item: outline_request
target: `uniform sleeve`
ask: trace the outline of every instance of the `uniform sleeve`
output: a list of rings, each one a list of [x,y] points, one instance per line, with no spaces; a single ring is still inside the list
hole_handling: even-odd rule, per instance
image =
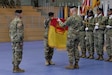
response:
[[[44,22],[44,27],[46,28],[48,26],[50,19],[46,19]]]
[[[16,22],[11,22],[9,31],[10,33],[9,32],[12,43],[13,42],[15,42],[15,38],[17,38],[17,31]]]
[[[106,23],[108,19],[107,17],[102,17],[102,20],[98,23],[100,24],[100,28],[105,28]]]
[[[112,26],[112,19],[109,19],[108,24],[108,25]]]
[[[23,30],[22,32],[23,29],[20,21],[13,21],[12,23],[11,21],[10,27],[10,31],[9,29],[10,33],[10,37],[12,42],[20,42],[21,38],[23,34],[22,35]]]
[[[69,17],[64,23],[61,21],[59,21],[59,25],[62,27],[69,26],[72,20],[72,17]]]
[[[22,20],[18,21],[17,26],[17,34],[19,39],[20,37],[20,42],[22,38],[23,38],[24,32],[24,27],[22,21],[20,21]]]
[[[102,17],[102,21],[101,19],[100,24],[105,24],[108,19],[107,17]]]

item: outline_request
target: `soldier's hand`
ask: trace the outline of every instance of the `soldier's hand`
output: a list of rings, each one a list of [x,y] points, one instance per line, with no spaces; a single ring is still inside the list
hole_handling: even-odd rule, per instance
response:
[[[112,28],[112,26],[108,25],[105,27],[109,29]]]
[[[88,29],[88,27],[86,27],[85,30],[86,32]]]
[[[98,25],[96,25],[94,29],[98,29]]]
[[[95,14],[95,18],[99,15]]]
[[[112,14],[110,17],[109,15],[109,19],[112,19]]]
[[[100,24],[98,23],[94,24],[97,26]]]
[[[84,18],[85,21],[87,18],[87,14]]]

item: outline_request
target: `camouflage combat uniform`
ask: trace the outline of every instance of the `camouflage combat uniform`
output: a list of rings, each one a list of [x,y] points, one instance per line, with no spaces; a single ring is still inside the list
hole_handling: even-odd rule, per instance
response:
[[[95,18],[95,23],[99,23],[98,28],[99,29],[95,29],[94,38],[94,43],[96,51],[98,56],[97,60],[103,60],[103,56],[104,52],[103,53],[104,41],[104,37],[105,23],[105,19],[102,14],[99,14],[98,17]]]
[[[81,53],[81,57],[84,58],[86,57],[86,43],[85,36],[86,38],[85,29],[86,25],[85,27],[84,23],[80,30],[80,37],[81,35],[80,40],[80,45]]]
[[[0,0],[0,8],[2,5],[2,0]]]
[[[10,6],[11,8],[15,8],[15,1],[14,0],[10,0]]]
[[[107,25],[111,26],[110,28],[106,28],[106,47],[107,53],[109,57],[107,60],[107,61],[111,61],[112,62],[112,15],[109,16],[111,16],[108,20],[108,21]]]
[[[24,27],[21,19],[19,18],[14,18],[14,20],[12,20],[11,24],[10,22],[10,28],[9,33],[10,31],[10,37],[12,45],[13,55],[13,60],[12,64],[15,66],[19,66],[19,64],[20,64],[22,60],[23,46],[24,30]]]
[[[51,20],[51,18],[47,18],[49,19],[46,19],[44,25],[45,29],[44,38],[44,44],[45,54],[45,58],[46,60],[51,61],[54,51],[54,48],[50,47],[48,44],[48,33],[49,27],[49,23]]]
[[[72,15],[74,16],[69,17],[64,23],[60,21],[59,22],[60,26],[65,27],[63,26],[68,26],[68,30],[67,43],[67,48],[69,60],[70,65],[73,65],[74,63],[74,68],[73,66],[69,67],[71,66],[65,67],[69,69],[78,68],[78,63],[80,56],[79,58],[79,53],[78,46],[80,41],[80,37],[81,37],[79,34],[80,29],[82,25],[82,18],[77,15]],[[77,68],[76,66],[77,64]]]
[[[94,28],[94,22],[95,24],[94,18],[95,17],[91,16],[89,18],[88,16],[88,21],[86,22],[88,22],[87,26],[88,30],[86,30],[86,49],[88,50],[88,54],[89,54],[88,58],[92,58],[90,59],[94,58],[94,36],[93,32]]]
[[[21,7],[21,0],[16,0],[16,5],[17,7]]]
[[[7,7],[11,7],[10,6],[9,0],[5,0],[5,4]]]
[[[1,3],[1,4],[3,8],[7,8],[6,1],[7,0],[2,0]]]

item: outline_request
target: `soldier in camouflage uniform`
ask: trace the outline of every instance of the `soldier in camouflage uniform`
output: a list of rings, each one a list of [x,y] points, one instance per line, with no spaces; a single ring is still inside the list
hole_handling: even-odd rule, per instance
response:
[[[51,20],[54,16],[54,13],[53,12],[49,12],[48,15],[50,17],[46,19],[44,23],[45,31],[44,38],[44,42],[45,56],[46,61],[45,64],[46,66],[53,65],[55,64],[51,61],[54,51],[54,48],[53,48],[48,45],[48,34],[49,28],[49,24]]]
[[[85,29],[86,26],[83,24],[82,28],[81,26],[80,35],[81,35],[80,40],[80,45],[79,43],[81,51],[81,56],[79,57],[85,58],[86,56],[86,43],[85,36],[86,38]],[[82,16],[83,21],[84,21],[84,17],[86,16]]]
[[[10,0],[10,6],[11,8],[15,8],[15,1],[14,0]]]
[[[97,17],[95,17],[95,26],[94,30],[95,28],[94,39],[94,43],[95,47],[98,57],[97,56],[96,60],[103,60],[103,56],[104,52],[103,53],[104,41],[104,36],[105,24],[105,20],[102,14],[103,11],[102,8],[98,8],[97,11]]]
[[[2,1],[4,0],[0,0],[0,8],[2,5]]]
[[[5,0],[5,3],[6,7],[10,7],[10,5],[9,0]]]
[[[16,7],[19,7],[20,9],[21,5],[21,0],[16,0]]]
[[[19,72],[24,72],[24,70],[20,69],[19,66],[22,60],[23,49],[23,45],[24,31],[24,27],[21,19],[22,15],[20,14],[22,14],[22,10],[16,10],[15,13],[16,16],[15,17],[11,22],[10,25],[9,32],[12,45],[13,55],[13,62],[12,60],[13,67],[13,71],[14,73]]]
[[[62,26],[63,27],[68,26],[68,30],[67,41],[67,48],[69,60],[69,65],[65,67],[67,68],[65,69],[75,69],[79,68],[78,61],[79,63],[79,57],[80,59],[79,54],[78,45],[80,41],[80,36],[79,32],[82,25],[82,18],[81,17],[77,15],[77,7],[70,7],[70,12],[72,16],[69,17],[64,23],[58,18],[57,22],[58,20],[61,27]]]
[[[89,56],[87,58],[93,59],[94,57],[94,34],[93,33],[95,20],[94,22],[94,15],[92,10],[89,10],[88,13],[87,18],[87,22],[85,30],[86,30],[86,48],[88,51]]]
[[[3,8],[7,8],[6,2],[7,1],[3,0],[1,2],[1,4]]]
[[[109,58],[105,61],[109,61],[112,62],[112,10],[111,8],[108,12],[109,16],[108,23],[107,24],[109,25],[106,25],[106,48],[108,56]]]

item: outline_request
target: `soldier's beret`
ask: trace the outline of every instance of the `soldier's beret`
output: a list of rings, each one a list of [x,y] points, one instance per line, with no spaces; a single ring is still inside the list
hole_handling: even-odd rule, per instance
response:
[[[69,6],[69,8],[79,8],[76,6]]]
[[[49,12],[48,14],[49,16],[53,16],[55,14],[53,12]]]
[[[15,10],[15,13],[22,13],[22,10]]]
[[[103,12],[103,9],[102,8],[98,8],[96,9]]]

